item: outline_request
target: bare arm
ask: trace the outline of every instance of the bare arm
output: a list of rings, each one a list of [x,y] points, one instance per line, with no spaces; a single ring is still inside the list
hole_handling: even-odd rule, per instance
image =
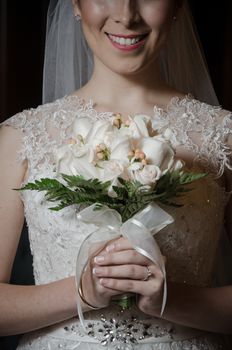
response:
[[[37,286],[22,286],[12,285],[4,283],[0,284],[0,307],[1,311],[0,316],[0,336],[19,334],[42,328],[73,317],[77,314],[75,301],[76,299],[75,279],[71,277],[45,285]]]
[[[168,290],[168,299],[166,308],[164,313],[163,318],[173,322],[199,329],[223,333],[232,334],[232,285],[215,288],[202,288],[189,286],[182,284],[169,283]],[[232,199],[229,200],[225,214],[225,222],[227,233],[229,236],[232,245]],[[226,188],[228,192],[232,191],[232,171],[228,170],[225,172]],[[142,311],[149,313],[150,306],[146,303],[145,308],[147,309]],[[229,137],[229,144],[232,148],[232,137]],[[159,313],[153,313],[153,315],[159,317]]]
[[[187,326],[203,330],[228,334],[232,334],[232,286],[228,286],[215,288],[207,288],[193,287],[180,284],[169,283],[168,288],[168,299],[163,318],[167,320]]]
[[[19,240],[24,220],[24,211],[23,204],[20,197],[19,192],[12,190],[21,187],[22,182],[26,179],[27,167],[26,163],[19,163],[17,160],[17,152],[21,147],[21,132],[9,127],[2,127],[0,130],[0,191],[1,195],[0,200],[0,280],[0,336],[24,333],[51,325],[73,317],[77,315],[77,291],[74,277],[67,278],[47,284],[36,286],[24,286],[10,285],[9,282],[13,263]],[[108,305],[112,296],[119,293],[116,291],[110,291],[101,286],[97,277],[92,275],[93,258],[90,259],[89,268],[83,281],[84,295],[87,289],[89,296],[86,303],[100,308]],[[82,308],[83,312],[88,311],[92,308],[82,301]]]
[[[27,168],[25,163],[20,163],[16,160],[17,152],[21,146],[21,132],[9,127],[2,127],[0,130],[0,165],[1,169],[0,174],[0,246],[0,318],[0,335],[6,335],[22,333],[46,326],[72,317],[76,315],[76,291],[74,278],[72,277],[49,284],[38,286],[18,286],[8,284],[10,279],[11,271],[21,232],[24,219],[24,214],[23,205],[18,192],[11,190],[14,188],[19,188],[24,178]]]
[[[223,333],[232,334],[232,285],[215,288],[202,288],[170,283],[168,290],[168,303],[163,317],[168,320],[185,325],[215,332],[219,332]],[[225,222],[227,233],[229,236],[232,245],[232,200],[230,199],[227,206],[225,214]],[[228,192],[232,191],[232,170],[226,170],[225,175],[226,189]],[[227,141],[232,150],[232,136],[229,136]],[[222,118],[229,113],[226,111],[222,114]]]
[[[175,284],[170,283],[169,288],[169,294],[167,306],[164,315],[165,319],[189,326],[211,331],[232,334],[232,286],[227,286],[215,288],[201,288]],[[230,199],[226,208],[225,219],[226,229],[232,243],[232,200]],[[228,169],[225,173],[226,185],[226,189],[228,192],[232,190],[232,172]],[[229,140],[229,144],[232,145],[231,138]]]

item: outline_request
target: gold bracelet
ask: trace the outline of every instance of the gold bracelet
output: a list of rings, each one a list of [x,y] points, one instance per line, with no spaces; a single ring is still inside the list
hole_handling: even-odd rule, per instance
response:
[[[83,293],[82,284],[82,280],[81,280],[79,285],[78,292],[79,295],[83,303],[87,305],[90,309],[95,310],[101,309],[99,308],[101,307],[97,307],[92,305],[88,302],[87,301],[84,296]]]

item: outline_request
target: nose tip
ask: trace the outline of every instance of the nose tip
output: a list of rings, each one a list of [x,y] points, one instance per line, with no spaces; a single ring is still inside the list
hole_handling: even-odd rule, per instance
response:
[[[117,23],[121,23],[126,26],[130,26],[133,23],[138,23],[140,19],[139,16],[116,16],[118,17],[114,17],[114,21]]]
[[[121,23],[126,26],[132,25],[131,24],[139,21],[140,19],[140,17],[135,5],[131,4],[133,5],[128,5],[123,8],[119,9],[118,9],[117,13],[113,13],[113,18],[116,23]]]

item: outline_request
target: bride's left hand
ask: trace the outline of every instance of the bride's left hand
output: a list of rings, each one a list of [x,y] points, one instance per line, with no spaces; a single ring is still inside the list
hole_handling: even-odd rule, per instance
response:
[[[120,293],[125,293],[129,292],[136,293],[138,296],[137,300],[139,309],[148,314],[155,316],[159,316],[161,309],[163,295],[164,277],[162,272],[159,267],[150,260],[135,250],[127,239],[122,237],[110,243],[104,250],[104,259],[95,259],[95,264],[94,273],[99,278],[99,282],[105,287],[119,292]]]

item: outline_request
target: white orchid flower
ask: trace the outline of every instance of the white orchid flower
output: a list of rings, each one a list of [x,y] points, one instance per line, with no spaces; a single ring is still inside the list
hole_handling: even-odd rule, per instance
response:
[[[145,153],[148,164],[156,165],[160,168],[162,172],[169,170],[172,166],[174,162],[174,158],[175,154],[174,150],[168,142],[165,142],[157,137],[149,137],[147,138],[143,138],[138,142],[137,147],[143,151]]]

